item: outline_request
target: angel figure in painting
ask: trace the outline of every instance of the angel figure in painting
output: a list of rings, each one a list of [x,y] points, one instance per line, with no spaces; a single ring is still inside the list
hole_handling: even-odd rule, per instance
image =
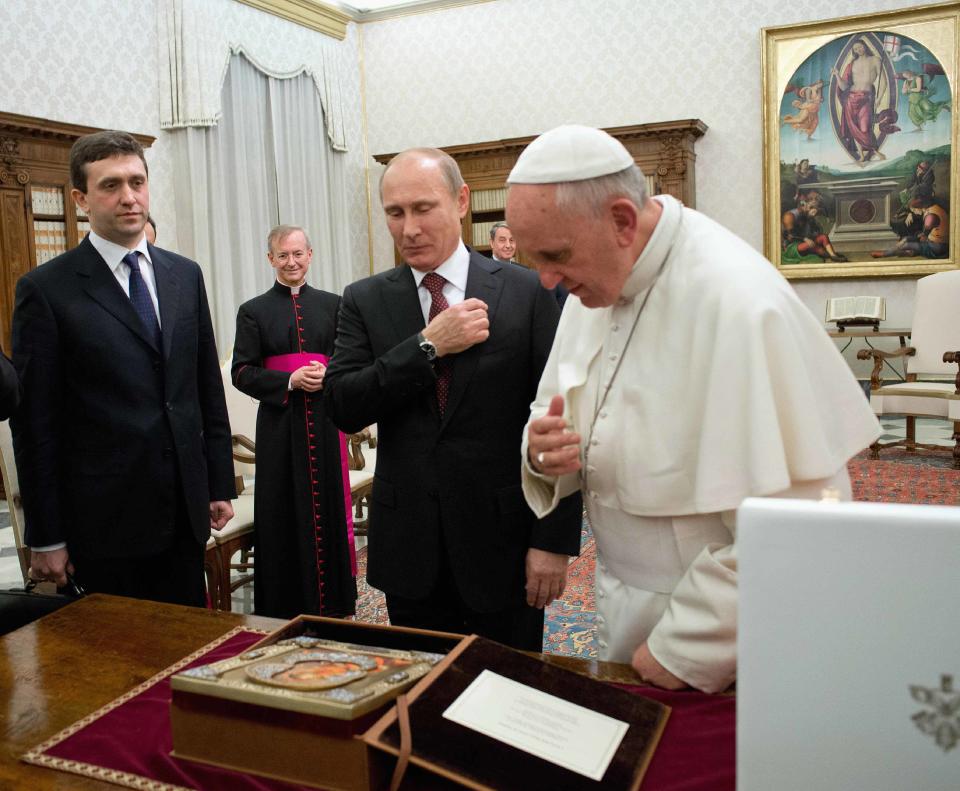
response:
[[[940,101],[932,99],[930,87],[931,83],[936,76],[945,74],[943,68],[938,64],[922,64],[923,73],[905,70],[897,75],[899,79],[903,81],[902,94],[906,96],[908,101],[908,115],[918,131],[922,131],[924,124],[935,121],[942,110],[951,110],[951,104],[950,100]]]
[[[809,141],[819,124],[819,114],[823,98],[823,89],[824,81],[821,79],[810,85],[799,87],[792,85],[787,86],[786,92],[794,92],[799,98],[792,101],[792,105],[798,112],[782,116],[782,123],[790,126],[798,132],[806,134]]]

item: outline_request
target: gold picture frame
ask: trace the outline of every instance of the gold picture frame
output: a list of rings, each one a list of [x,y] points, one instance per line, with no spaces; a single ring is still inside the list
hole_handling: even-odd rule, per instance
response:
[[[762,29],[761,57],[764,152],[764,253],[788,279],[920,275],[958,268],[958,246],[954,235],[960,211],[952,154],[957,151],[958,125],[955,113],[960,56],[960,1],[894,11]]]

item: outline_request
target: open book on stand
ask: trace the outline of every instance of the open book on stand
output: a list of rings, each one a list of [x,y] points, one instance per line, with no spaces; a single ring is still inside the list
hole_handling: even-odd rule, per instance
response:
[[[885,298],[872,296],[849,297],[832,298],[827,300],[825,322],[834,322],[841,331],[847,326],[873,326],[875,331],[879,331],[879,322],[885,320]]]

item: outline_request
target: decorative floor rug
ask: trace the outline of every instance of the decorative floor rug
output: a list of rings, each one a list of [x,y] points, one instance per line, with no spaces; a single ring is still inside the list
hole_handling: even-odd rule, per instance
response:
[[[902,447],[881,451],[878,460],[870,459],[870,450],[864,450],[848,463],[854,499],[858,501],[942,505],[960,505],[960,470],[953,469],[952,451],[948,447],[943,451],[924,451],[909,455]]]
[[[952,469],[952,455],[950,450],[909,454],[898,448],[881,452],[879,461],[870,459],[867,449],[851,460],[848,466],[855,500],[861,501],[930,504],[935,505],[960,505],[960,471]],[[545,612],[544,652],[590,658],[597,658],[595,622],[594,573],[596,550],[593,538],[585,521],[581,544],[581,555],[573,560],[568,569],[567,587],[562,598],[548,607]],[[357,620],[375,623],[388,623],[383,593],[366,585],[366,551],[365,547],[358,554],[358,593]]]
[[[545,652],[591,658],[597,657],[594,619],[595,615],[593,570],[596,558],[595,543],[585,520],[581,537],[581,555],[573,560],[568,568],[567,586],[561,599],[548,606],[545,616],[544,647]],[[358,598],[355,620],[370,623],[385,624],[389,622],[383,593],[366,583],[366,546],[357,552],[358,572]]]

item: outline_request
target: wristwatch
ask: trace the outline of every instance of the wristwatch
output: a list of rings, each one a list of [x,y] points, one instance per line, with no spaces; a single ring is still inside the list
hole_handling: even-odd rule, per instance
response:
[[[437,350],[434,344],[424,337],[423,333],[419,333],[417,337],[419,348],[423,351],[426,356],[428,361],[433,362],[437,357]]]

